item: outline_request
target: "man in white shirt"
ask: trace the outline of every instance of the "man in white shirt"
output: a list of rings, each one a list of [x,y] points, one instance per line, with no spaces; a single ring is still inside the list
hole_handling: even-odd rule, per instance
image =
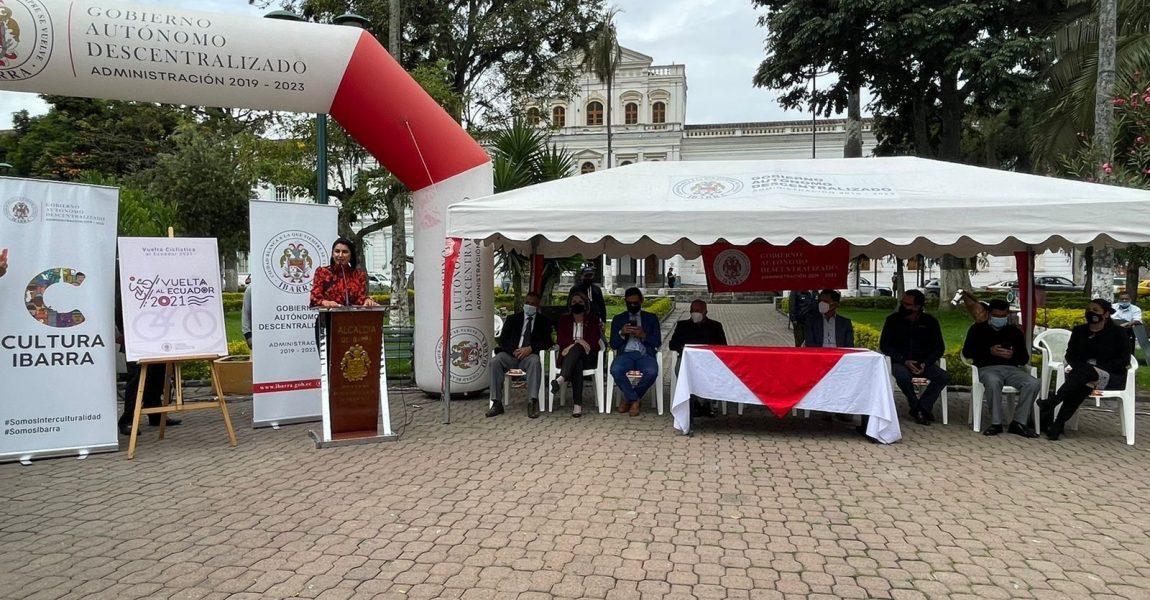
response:
[[[1116,324],[1126,329],[1130,340],[1131,351],[1133,352],[1136,339],[1143,350],[1144,360],[1150,360],[1150,340],[1148,340],[1145,326],[1143,322],[1143,313],[1141,309],[1130,301],[1130,294],[1124,291],[1120,293],[1114,307],[1115,311],[1111,318]]]

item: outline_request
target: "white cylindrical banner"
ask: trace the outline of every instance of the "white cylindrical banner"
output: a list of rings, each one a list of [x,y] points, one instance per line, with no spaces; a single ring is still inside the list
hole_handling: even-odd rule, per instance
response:
[[[115,243],[119,191],[112,188],[5,178],[0,178],[0,335],[0,419],[0,461],[101,451],[115,451],[118,447],[116,419],[116,342],[114,314]]]
[[[416,384],[426,392],[440,392],[442,387],[443,359],[443,313],[445,215],[447,205],[473,195],[488,195],[492,189],[492,173],[489,162],[440,183],[416,192],[414,205],[416,318],[415,328]],[[490,249],[472,240],[463,240],[459,253],[459,261],[451,286],[451,334],[449,356],[453,393],[477,391],[488,387],[493,333],[494,300],[492,254]]]
[[[315,269],[329,264],[331,246],[337,236],[337,207],[328,205],[275,202],[251,202],[250,207],[250,263],[252,292],[253,400],[253,426],[257,427],[318,420],[321,414],[320,366],[316,351],[314,326],[317,313],[309,307],[309,300]]]

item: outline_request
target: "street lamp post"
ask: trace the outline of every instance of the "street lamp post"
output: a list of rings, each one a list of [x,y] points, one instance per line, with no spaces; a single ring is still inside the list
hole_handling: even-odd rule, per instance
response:
[[[328,170],[327,159],[327,134],[328,114],[319,112],[316,116],[317,141],[316,192],[316,202],[320,204],[328,204],[327,181]],[[333,23],[337,25],[354,26],[365,30],[370,21],[364,17],[351,13],[346,13],[333,19]],[[301,22],[305,22],[304,18],[297,14],[286,10],[276,10],[265,15],[265,18]]]

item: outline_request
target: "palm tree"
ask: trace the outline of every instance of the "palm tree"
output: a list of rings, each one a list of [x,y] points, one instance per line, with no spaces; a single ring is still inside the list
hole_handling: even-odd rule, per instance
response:
[[[550,132],[530,125],[522,119],[515,119],[509,126],[496,132],[491,140],[491,152],[493,159],[494,190],[497,193],[574,175],[577,165],[575,159],[564,150],[549,142]],[[495,252],[496,268],[508,275],[512,282],[516,308],[520,305],[523,291],[522,285],[531,268],[529,257],[516,252],[499,249]],[[542,283],[544,298],[549,297],[549,293],[562,272],[577,269],[582,263],[582,257],[554,258],[545,260]]]
[[[1098,65],[1098,26],[1099,0],[1069,0],[1066,20],[1061,21],[1051,36],[1044,57],[1046,66],[1042,74],[1049,92],[1043,96],[1050,99],[1041,107],[1038,132],[1031,142],[1037,164],[1048,169],[1056,168],[1063,158],[1078,151],[1093,133]],[[1114,70],[1118,89],[1131,87],[1135,74],[1140,72],[1145,77],[1150,71],[1150,0],[1118,0],[1117,39]]]
[[[612,164],[612,89],[615,72],[621,60],[621,48],[618,43],[616,27],[614,23],[614,19],[620,10],[616,8],[611,8],[603,16],[589,45],[584,52],[584,65],[601,82],[606,84],[606,117],[607,151],[605,168],[610,168]]]

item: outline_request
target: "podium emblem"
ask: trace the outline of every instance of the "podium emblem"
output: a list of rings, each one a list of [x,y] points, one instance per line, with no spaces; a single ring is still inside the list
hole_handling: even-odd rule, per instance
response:
[[[346,380],[355,382],[363,380],[367,376],[371,363],[370,357],[364,348],[361,345],[357,344],[350,347],[345,353],[341,360],[340,364],[341,372]]]

